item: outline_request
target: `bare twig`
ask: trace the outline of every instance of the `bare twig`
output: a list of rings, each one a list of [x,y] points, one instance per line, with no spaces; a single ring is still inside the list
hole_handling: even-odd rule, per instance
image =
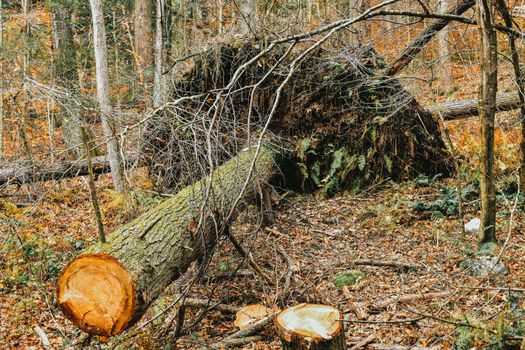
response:
[[[377,338],[375,334],[370,334],[370,335],[356,344],[352,346],[349,350],[357,350],[362,348],[366,346],[376,340]]]
[[[387,267],[393,267],[407,269],[416,269],[421,267],[415,264],[389,260],[383,260],[361,259],[356,259],[354,260],[350,260],[347,262],[351,265],[364,265],[368,266]]]

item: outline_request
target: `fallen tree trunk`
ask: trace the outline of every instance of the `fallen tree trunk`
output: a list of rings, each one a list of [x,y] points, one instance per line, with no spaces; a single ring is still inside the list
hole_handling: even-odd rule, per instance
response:
[[[109,238],[106,244],[99,243],[92,246],[68,264],[59,278],[57,288],[57,299],[64,314],[80,328],[88,333],[109,336],[118,334],[138,321],[148,307],[170,283],[181,275],[193,261],[205,255],[227,223],[227,213],[241,195],[245,203],[253,201],[259,189],[278,173],[277,152],[269,148],[262,147],[252,170],[252,160],[255,154],[255,149],[244,151],[212,172],[209,176],[184,189],[168,200],[115,231]],[[253,175],[243,193],[243,185],[254,168]]]
[[[432,106],[428,106],[424,109],[430,113],[437,115],[441,114],[446,121],[462,119],[478,115],[478,100],[476,97],[475,99],[471,99],[438,104]],[[499,112],[514,110],[519,108],[520,104],[519,96],[515,93],[503,93],[497,95],[496,106],[496,111]]]
[[[5,186],[14,184],[18,185],[42,181],[59,180],[72,177],[88,175],[88,166],[86,160],[82,159],[83,160],[65,161],[55,164],[48,164],[36,163],[31,164],[27,163],[16,166],[0,169],[0,186]],[[94,174],[102,174],[110,171],[109,161],[106,156],[92,157],[93,169]],[[126,161],[131,162],[137,161],[136,157],[132,157]]]

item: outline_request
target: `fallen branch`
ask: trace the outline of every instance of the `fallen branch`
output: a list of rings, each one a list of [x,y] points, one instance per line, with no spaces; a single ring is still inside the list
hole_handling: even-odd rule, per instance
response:
[[[287,270],[285,275],[284,292],[285,293],[287,292],[290,286],[291,280],[291,278],[296,271],[297,271],[297,267],[294,262],[292,258],[287,254],[283,247],[279,245],[277,251],[282,255],[285,260],[287,264]]]
[[[357,350],[361,348],[366,346],[376,340],[377,338],[375,334],[371,334],[366,338],[364,339],[352,346],[349,350]]]
[[[229,348],[242,346],[248,344],[262,340],[263,338],[264,337],[258,335],[256,336],[251,336],[240,338],[236,338],[228,340],[225,339],[219,342],[214,343],[208,346],[201,348],[201,350],[208,349],[227,349]]]
[[[416,269],[420,267],[419,265],[408,263],[384,260],[359,259],[354,259],[356,260],[349,260],[348,263],[352,265],[364,265],[368,266],[387,267],[393,267],[405,269]]]
[[[370,344],[368,345],[368,349],[377,350],[438,350],[438,348],[432,347],[433,348],[427,347],[406,346],[375,343],[376,344]]]
[[[403,303],[420,300],[427,300],[450,296],[449,295],[453,292],[449,291],[442,292],[431,293],[419,294],[412,294],[399,296],[395,296],[385,299],[376,302],[371,305],[374,310],[380,310],[388,307],[393,304],[399,303]]]
[[[221,343],[235,339],[251,336],[260,332],[266,328],[277,316],[280,313],[277,311],[249,326],[227,337],[220,342]]]

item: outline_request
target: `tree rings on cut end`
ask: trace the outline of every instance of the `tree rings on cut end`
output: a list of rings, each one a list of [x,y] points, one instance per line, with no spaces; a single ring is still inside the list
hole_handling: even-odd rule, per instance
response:
[[[276,318],[275,323],[279,334],[283,343],[297,344],[300,343],[330,343],[342,334],[342,316],[339,310],[327,305],[311,304],[300,304],[283,310]],[[303,347],[285,347],[288,348],[295,348],[302,349]]]
[[[106,336],[111,336],[121,333],[133,317],[136,301],[134,283],[128,271],[113,257],[103,254],[84,254],[76,258],[67,265],[58,280],[57,299],[64,314],[77,326],[88,333]]]

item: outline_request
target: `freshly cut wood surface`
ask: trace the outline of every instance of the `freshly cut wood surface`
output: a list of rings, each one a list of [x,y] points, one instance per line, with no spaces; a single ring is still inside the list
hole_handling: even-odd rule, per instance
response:
[[[341,313],[336,309],[330,306],[317,304],[300,304],[286,309],[278,315],[275,321],[278,333],[281,339],[284,349],[292,349],[333,350],[345,348],[344,333]]]
[[[57,299],[66,316],[81,329],[89,333],[107,336],[113,336],[132,326],[172,281],[181,276],[193,262],[206,254],[217,238],[220,226],[229,224],[226,220],[232,218],[242,206],[254,202],[260,188],[267,186],[271,179],[280,173],[277,163],[279,153],[263,145],[253,166],[257,169],[252,173],[252,162],[257,152],[254,148],[245,150],[213,171],[209,176],[183,189],[179,193],[125,225],[121,226],[108,237],[107,243],[94,243],[67,266],[59,278]],[[231,218],[225,217],[232,205],[237,205]],[[249,181],[244,185],[249,176]]]
[[[130,275],[124,267],[115,259],[109,255],[99,254],[85,254],[70,262],[59,280],[57,295],[59,304],[63,312],[79,327],[92,333],[102,335],[111,335],[120,333],[132,318],[135,305],[135,297],[134,284]]]

